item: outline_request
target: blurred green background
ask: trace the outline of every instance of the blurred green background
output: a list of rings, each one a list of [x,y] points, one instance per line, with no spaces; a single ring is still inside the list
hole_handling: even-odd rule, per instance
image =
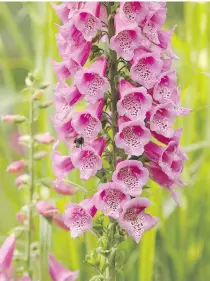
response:
[[[147,192],[153,202],[152,213],[160,217],[158,229],[147,232],[138,247],[131,239],[122,245],[126,255],[124,270],[125,281],[210,281],[210,186],[210,163],[210,128],[209,124],[210,116],[210,74],[210,31],[210,3],[167,3],[168,11],[167,28],[171,28],[176,22],[178,26],[173,37],[172,44],[174,50],[181,59],[173,63],[177,71],[182,91],[182,104],[193,109],[191,115],[180,119],[177,123],[177,127],[184,126],[184,133],[181,140],[183,148],[189,155],[189,160],[183,173],[183,178],[187,185],[185,189],[179,191],[182,203],[182,207],[177,207],[167,193],[153,184],[153,188]],[[38,68],[42,74],[43,80],[53,85],[55,79],[51,66],[51,58],[58,59],[54,34],[58,31],[54,23],[58,23],[58,18],[49,3],[8,3],[0,2],[0,114],[7,113],[15,113],[28,114],[28,105],[20,91],[24,86],[25,77],[29,71]],[[22,152],[16,142],[17,135],[27,131],[25,124],[19,127],[0,124],[0,244],[17,223],[15,214],[25,202],[25,191],[18,191],[14,183],[15,178],[5,172],[6,167],[13,161],[22,157]],[[95,244],[95,239],[90,233],[73,241],[67,233],[53,226],[52,243],[52,250],[56,256],[60,260],[71,269],[80,269],[80,281],[87,281],[93,273],[84,260],[85,255]],[[52,109],[41,112],[37,128],[40,132],[49,131],[54,134],[50,120]],[[48,148],[49,158],[38,163],[36,168],[38,176],[53,177],[50,160],[50,148]],[[57,202],[57,206],[62,210],[67,202],[71,199],[57,195],[52,190],[40,189],[42,197],[50,196]],[[52,85],[45,94],[47,100],[52,98]],[[78,193],[71,200],[80,200],[85,195]],[[83,184],[79,181],[78,174],[74,173],[71,180]],[[94,180],[87,182],[86,187],[91,188],[94,184]],[[39,239],[39,234],[36,230],[33,235],[35,240]],[[22,245],[20,240],[18,246]]]

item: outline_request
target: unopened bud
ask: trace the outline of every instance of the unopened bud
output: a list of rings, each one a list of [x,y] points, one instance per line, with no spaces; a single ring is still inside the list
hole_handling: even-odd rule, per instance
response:
[[[21,144],[28,144],[31,138],[30,135],[23,135],[18,138],[18,142]]]
[[[26,121],[26,117],[21,115],[2,115],[1,118],[2,121],[6,123],[12,124],[17,123],[22,123]]]
[[[50,144],[54,142],[55,140],[53,136],[51,136],[49,132],[47,132],[45,133],[39,134],[35,136],[35,140],[41,144]]]
[[[40,100],[43,96],[43,91],[39,90],[40,91],[35,92],[32,97],[33,100]]]
[[[27,174],[22,174],[15,179],[15,183],[18,187],[26,184],[29,184],[30,180],[30,176]]]
[[[40,160],[44,158],[45,156],[46,158],[47,152],[45,151],[38,151],[38,152],[34,154],[34,159],[36,160]]]
[[[49,101],[45,101],[39,104],[39,108],[42,109],[47,108],[52,105],[52,101],[50,99]]]
[[[15,173],[13,174],[19,173],[23,171],[26,165],[26,162],[23,160],[19,160],[17,161],[16,161],[12,163],[7,167],[6,171],[10,173]]]
[[[46,89],[51,85],[48,83],[42,83],[40,86],[41,91],[42,90]]]
[[[42,215],[46,217],[53,217],[53,216],[58,214],[59,212],[57,208],[51,203],[47,201],[41,200],[37,202],[36,207],[37,211]]]

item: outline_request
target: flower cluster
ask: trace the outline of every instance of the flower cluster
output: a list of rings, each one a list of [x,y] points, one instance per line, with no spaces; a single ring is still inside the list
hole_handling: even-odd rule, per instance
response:
[[[58,79],[54,94],[55,115],[52,120],[59,139],[54,148],[52,155],[53,169],[56,177],[55,186],[65,190],[66,176],[75,168],[79,170],[81,179],[87,180],[96,175],[101,179],[97,192],[91,197],[77,204],[71,203],[67,205],[64,215],[64,222],[71,232],[72,237],[76,237],[86,231],[90,230],[93,225],[93,218],[98,211],[118,221],[120,226],[139,243],[143,233],[157,224],[157,218],[145,212],[150,203],[148,199],[140,196],[144,187],[150,178],[171,191],[172,195],[177,199],[174,186],[183,184],[180,178],[186,156],[179,146],[179,140],[183,129],[174,130],[172,126],[176,117],[188,114],[191,111],[180,106],[180,89],[177,85],[176,71],[171,69],[172,60],[177,58],[170,48],[171,37],[175,27],[171,30],[162,30],[166,17],[167,10],[164,2],[121,2],[114,12],[114,35],[110,33],[110,23],[111,15],[107,15],[106,6],[99,2],[65,3],[55,7],[56,11],[63,23],[56,37],[62,62],[53,62],[53,67]],[[106,158],[117,151],[115,161],[108,171],[102,165],[102,157]],[[63,156],[56,149],[61,140],[65,142],[70,151],[70,155]],[[107,51],[96,46],[94,42],[100,42],[100,47],[108,36],[111,48]],[[77,111],[77,105],[80,100],[86,105],[85,109]],[[112,127],[117,133],[111,141],[109,131]],[[116,53],[117,61],[113,62],[109,51]],[[113,81],[116,86],[117,98],[113,96]],[[117,75],[112,77],[113,68],[117,68]],[[109,108],[110,100],[112,104],[116,98],[116,105]],[[112,176],[108,177],[111,169]],[[106,180],[102,180],[104,173]],[[117,112],[112,111],[116,108]]]

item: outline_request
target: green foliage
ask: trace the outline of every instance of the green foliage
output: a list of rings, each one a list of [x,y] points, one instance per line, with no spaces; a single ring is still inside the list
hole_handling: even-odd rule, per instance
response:
[[[173,48],[181,60],[174,62],[182,89],[182,104],[193,109],[190,116],[180,120],[176,127],[185,126],[181,144],[189,154],[189,160],[183,174],[183,178],[187,184],[186,188],[180,191],[182,206],[178,208],[169,197],[168,193],[152,183],[147,184],[150,188],[144,190],[145,194],[151,197],[152,202],[151,213],[161,218],[157,231],[153,230],[146,234],[138,247],[131,239],[119,246],[126,253],[124,258],[121,251],[116,253],[115,262],[126,262],[121,272],[119,272],[118,280],[133,281],[199,281],[208,280],[210,275],[210,244],[209,240],[210,232],[210,216],[209,212],[210,200],[209,184],[210,180],[209,165],[210,149],[209,151],[210,135],[209,125],[210,115],[210,98],[209,94],[210,78],[204,72],[210,72],[210,17],[210,3],[186,3],[169,3],[168,29],[177,22],[178,26],[173,39]],[[6,3],[0,2],[0,94],[1,98],[0,113],[15,113],[27,115],[28,105],[19,91],[23,88],[26,74],[37,67],[41,71],[42,79],[51,85],[45,92],[45,99],[49,101],[52,97],[52,86],[55,81],[51,66],[51,58],[58,59],[54,35],[57,31],[55,24],[58,20],[56,15],[49,3]],[[14,178],[4,172],[8,164],[20,157],[20,151],[10,143],[17,131],[17,126],[7,126],[0,124],[0,168],[1,172],[0,187],[0,245],[12,227],[18,224],[15,219],[15,214],[25,202],[25,189],[18,191],[14,184]],[[67,232],[52,226],[52,250],[57,258],[72,270],[80,269],[80,281],[88,281],[93,274],[85,259],[86,254],[91,252],[92,247],[96,247],[96,237],[91,233],[86,234],[81,238],[73,240]],[[58,209],[63,210],[65,205],[71,200],[78,201],[85,197],[84,193],[79,190],[73,199],[56,195],[53,190],[45,186],[42,191],[46,197],[51,196],[56,197]],[[35,221],[34,241],[38,241],[40,234],[44,246],[50,239],[51,228],[46,221],[40,221],[42,232],[38,233],[38,221]],[[50,156],[47,156],[46,161],[37,161],[36,168],[39,176],[53,178]],[[40,132],[53,131],[50,119],[50,109],[41,111],[41,115],[37,124]],[[73,172],[70,180],[82,186],[89,190],[93,190],[96,183],[95,179],[84,183],[78,178],[78,173]],[[49,253],[49,248],[41,248],[44,257]],[[21,236],[18,240],[18,248],[23,247]],[[95,262],[94,252],[88,262]],[[25,124],[20,124],[21,132],[25,131]],[[43,263],[44,271],[47,265]],[[99,275],[97,280],[102,280]],[[48,107],[48,103],[42,106]]]

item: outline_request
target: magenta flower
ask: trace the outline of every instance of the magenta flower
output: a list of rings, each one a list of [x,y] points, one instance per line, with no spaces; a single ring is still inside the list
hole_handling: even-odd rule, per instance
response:
[[[0,273],[2,273],[2,276],[0,275],[3,279],[3,277],[7,279],[5,280],[9,280],[6,278],[9,273],[11,266],[13,257],[16,244],[15,235],[13,234],[6,239],[0,249]],[[6,275],[3,275],[4,274]]]
[[[141,239],[144,232],[147,231],[156,225],[158,221],[158,219],[144,212],[145,209],[150,205],[150,201],[148,199],[141,197],[143,198],[135,198],[128,201],[123,205],[123,210],[121,214],[120,213],[119,222],[120,226],[127,231],[130,236],[134,238],[134,239],[138,244]]]
[[[49,257],[49,272],[52,279],[52,281],[74,281],[78,278],[79,274],[79,272],[77,271],[72,272],[65,267],[59,262],[57,261],[55,257],[51,254]]]
[[[74,166],[76,168],[80,170],[80,178],[84,180],[87,180],[94,176],[97,172],[98,170],[102,169],[102,162],[101,158],[98,154],[96,150],[90,146],[87,146],[82,149],[78,148],[73,149],[71,159]]]
[[[74,77],[75,81],[75,84],[82,95],[84,95],[84,98],[87,102],[94,103],[101,98],[103,98],[104,94],[108,89],[109,85],[107,78],[105,76],[107,67],[107,63],[106,59],[103,55],[102,57],[98,58],[94,63],[87,68],[86,69],[84,68],[77,72]]]
[[[81,67],[79,63],[74,60],[70,58],[61,62],[52,61],[52,65],[55,73],[56,73],[57,78],[59,81],[63,81],[67,80],[70,76],[70,75],[75,74]]]
[[[87,200],[83,201],[79,204],[72,203],[68,204],[64,213],[64,222],[66,226],[70,228],[71,236],[73,238],[75,238],[83,234],[83,233],[92,229],[92,209],[94,205],[87,204]]]
[[[156,133],[161,135],[167,138],[171,138],[173,136],[174,132],[174,130],[170,127],[173,125],[176,114],[175,108],[173,103],[172,102],[168,102],[168,103],[158,105],[153,108],[152,113],[150,119],[150,127],[151,131],[155,131]]]
[[[125,60],[129,61],[133,58],[135,49],[137,49],[143,40],[144,39],[141,35],[141,28],[137,27],[130,27],[128,26],[126,21],[123,21],[121,17],[117,14],[115,17],[115,25],[116,35],[114,35],[111,39],[110,44],[110,48],[116,51],[118,55],[125,59]]]
[[[70,117],[68,117],[64,119],[60,119],[60,116],[54,116],[53,118],[52,116],[52,121],[53,121],[56,132],[60,140],[64,140],[68,143],[69,140],[71,140],[77,136],[77,134],[74,129],[72,125],[72,118]]]
[[[26,165],[26,162],[23,160],[18,160],[14,162],[9,165],[6,170],[7,172],[16,174],[19,173],[23,172],[24,169]]]
[[[166,175],[171,179],[174,180],[174,179],[178,179],[183,169],[184,165],[184,161],[188,159],[186,154],[180,149],[178,143],[173,141],[172,141],[165,147],[159,146],[159,145],[152,142],[148,143],[145,147],[145,153],[150,160],[158,164]]]
[[[164,144],[168,144],[169,142],[174,141],[179,143],[183,130],[183,128],[179,128],[181,129],[174,130],[173,133],[172,137],[168,138],[156,133],[156,132],[151,131],[153,137],[159,141]]]
[[[150,89],[156,84],[162,68],[163,63],[156,53],[145,53],[138,55],[134,56],[134,62],[132,66],[131,65],[130,74],[132,79],[148,89]]]
[[[76,192],[75,188],[72,187],[72,185],[66,183],[61,179],[56,179],[54,183],[53,182],[53,187],[56,192],[63,195],[71,195],[75,193]]]
[[[95,139],[100,131],[101,131],[102,127],[100,120],[95,116],[94,111],[92,114],[90,110],[82,110],[84,111],[79,111],[74,113],[72,117],[72,121],[71,123],[76,133],[84,138],[85,142],[89,143],[90,141]]]
[[[127,81],[123,79],[119,82],[118,87],[120,98],[120,99],[117,104],[117,109],[120,116],[124,115],[128,117],[132,120],[137,120],[137,119],[142,121],[146,118],[146,114],[151,108],[152,104],[152,100],[151,96],[147,94],[147,90],[143,87],[135,87]]]
[[[36,203],[36,208],[39,213],[40,214],[45,217],[52,217],[57,214],[59,213],[58,209],[51,203],[47,201],[43,200],[41,200]]]
[[[97,32],[102,26],[101,22],[99,18],[100,8],[101,3],[99,2],[86,2],[82,9],[74,12],[72,18],[74,24],[77,29],[81,32],[85,39],[85,40],[90,41],[95,37]]]
[[[113,182],[117,183],[123,186],[124,188],[124,193],[128,194],[131,196],[136,196],[140,195],[142,191],[142,187],[146,184],[149,178],[149,173],[147,169],[143,167],[142,163],[140,161],[132,160],[125,160],[117,164],[115,172],[113,174],[112,178]]]
[[[57,178],[62,178],[66,176],[74,167],[73,163],[72,162],[71,157],[67,156],[62,156],[60,152],[55,150],[56,149],[56,145],[51,155],[52,163],[52,167],[55,174]]]
[[[119,132],[116,134],[115,139],[116,147],[124,149],[127,154],[130,155],[141,156],[144,151],[144,145],[148,143],[150,138],[150,133],[148,129],[145,126],[144,122],[140,121],[130,121],[122,123],[119,127]]]
[[[99,186],[99,191],[95,194],[94,199],[95,205],[97,209],[101,211],[106,215],[115,219],[118,219],[120,213],[122,209],[122,205],[126,202],[125,201],[129,199],[129,196],[124,193],[124,189],[123,186],[118,183],[114,182],[107,182],[109,183],[101,184]]]
[[[63,116],[64,118],[66,114],[70,112],[71,108],[80,100],[82,96],[78,90],[75,86],[68,86],[68,85],[64,83],[58,82],[56,86],[54,88],[54,95],[53,100],[56,112],[56,114],[62,118]]]
[[[52,2],[52,6],[61,20],[62,20],[63,23],[68,22],[69,18],[69,17],[71,14],[75,9],[79,9],[79,8],[81,4],[80,3],[82,2],[74,2],[76,3],[70,2],[65,2],[67,3],[63,3],[59,5],[57,5],[53,3]]]

